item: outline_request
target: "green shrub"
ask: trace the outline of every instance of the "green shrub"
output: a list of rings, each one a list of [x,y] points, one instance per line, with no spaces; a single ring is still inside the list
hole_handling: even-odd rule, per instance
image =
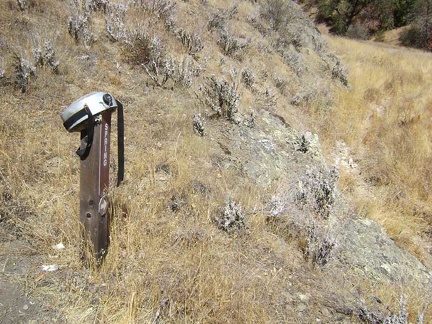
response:
[[[369,38],[368,29],[364,26],[361,24],[357,23],[350,26],[349,27],[346,33],[346,36],[350,38],[357,39],[365,40]]]
[[[413,25],[408,29],[401,33],[400,38],[401,44],[405,46],[418,48],[422,48],[423,46],[421,29],[417,26]]]

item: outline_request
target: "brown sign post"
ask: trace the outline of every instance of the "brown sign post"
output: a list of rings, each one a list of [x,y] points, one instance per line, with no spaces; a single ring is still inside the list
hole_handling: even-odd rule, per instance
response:
[[[87,259],[87,251],[94,257],[98,263],[102,261],[108,249],[109,241],[109,231],[110,221],[108,193],[109,183],[111,115],[118,108],[118,135],[119,140],[118,149],[119,164],[118,169],[118,185],[123,179],[124,168],[123,147],[123,108],[120,102],[115,100],[110,94],[103,92],[93,92],[79,99],[62,111],[61,115],[66,129],[71,132],[77,131],[81,132],[81,145],[77,152],[81,159],[80,170],[80,213],[81,233],[83,244],[82,258]]]
[[[100,259],[106,252],[108,247],[109,233],[109,211],[108,206],[107,193],[109,186],[109,152],[111,119],[111,110],[102,114],[101,121],[94,126],[94,135],[92,147],[87,158],[81,161],[80,186],[80,220],[82,227],[84,240],[90,240],[92,249],[97,259]],[[82,131],[81,136],[84,139],[86,131]]]

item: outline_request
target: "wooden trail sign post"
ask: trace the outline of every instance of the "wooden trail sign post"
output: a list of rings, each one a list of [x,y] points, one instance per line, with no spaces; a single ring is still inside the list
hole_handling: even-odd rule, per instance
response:
[[[99,264],[108,250],[109,240],[109,231],[110,221],[108,193],[109,183],[111,118],[113,112],[117,109],[118,113],[118,173],[117,186],[123,180],[124,170],[124,147],[123,106],[108,93],[102,92],[93,92],[79,99],[63,110],[61,115],[65,128],[70,132],[81,132],[81,144],[77,152],[81,159],[80,168],[80,213],[81,235],[83,243],[82,257],[87,260],[87,252],[91,251],[90,255],[94,257]]]

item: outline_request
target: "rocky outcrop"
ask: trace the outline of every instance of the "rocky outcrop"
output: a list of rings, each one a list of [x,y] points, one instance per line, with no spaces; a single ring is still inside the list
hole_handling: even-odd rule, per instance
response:
[[[368,277],[371,279],[384,282],[398,282],[402,283],[411,282],[415,282],[421,286],[428,286],[432,287],[432,281],[431,272],[416,258],[406,251],[398,247],[386,234],[383,229],[378,223],[366,218],[361,219],[355,218],[348,221],[341,234],[340,243],[341,249],[338,255],[338,259],[343,265],[348,266],[360,275]]]
[[[256,126],[252,128],[233,125],[223,132],[215,131],[215,127],[209,127],[209,137],[214,137],[220,143],[224,143],[224,155],[222,164],[224,168],[232,168],[252,179],[265,191],[272,187],[268,214],[270,218],[285,218],[287,226],[293,226],[302,231],[309,245],[309,249],[316,249],[315,253],[322,253],[325,248],[333,250],[327,257],[332,258],[333,266],[353,269],[357,274],[379,282],[415,282],[420,285],[431,285],[431,273],[417,258],[399,247],[389,238],[379,224],[369,219],[360,219],[354,214],[337,188],[337,167],[342,164],[340,160],[350,160],[345,156],[335,161],[335,166],[328,166],[322,154],[318,136],[308,131],[300,132],[288,126],[277,116],[267,111],[256,116]],[[342,145],[345,153],[347,145]],[[337,156],[341,155],[339,146]]]

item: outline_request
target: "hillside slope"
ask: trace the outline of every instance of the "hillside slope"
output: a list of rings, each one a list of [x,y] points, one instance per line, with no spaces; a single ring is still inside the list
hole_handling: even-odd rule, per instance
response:
[[[0,4],[0,52],[1,113],[0,130],[0,234],[0,279],[7,291],[0,299],[14,295],[26,308],[1,301],[6,323],[24,320],[71,322],[182,322],[251,323],[371,322],[373,318],[405,317],[404,297],[411,322],[421,313],[425,322],[431,321],[430,299],[430,264],[426,256],[421,261],[392,241],[378,223],[360,216],[338,188],[341,167],[327,163],[317,135],[309,131],[320,127],[316,117],[335,106],[335,93],[349,90],[347,70],[329,50],[321,34],[293,1],[239,1],[234,5],[229,1],[43,1],[36,2],[10,1]],[[77,134],[68,134],[60,123],[59,110],[79,97],[94,90],[109,91],[125,105],[126,180],[122,186],[111,190],[113,217],[110,249],[101,268],[85,269],[80,260],[78,220],[79,160],[74,151],[79,141]],[[59,270],[52,272],[41,272],[41,265],[58,264]],[[52,249],[62,241],[65,250]],[[117,167],[114,157],[111,162],[113,174]],[[17,287],[26,295],[18,296]]]

